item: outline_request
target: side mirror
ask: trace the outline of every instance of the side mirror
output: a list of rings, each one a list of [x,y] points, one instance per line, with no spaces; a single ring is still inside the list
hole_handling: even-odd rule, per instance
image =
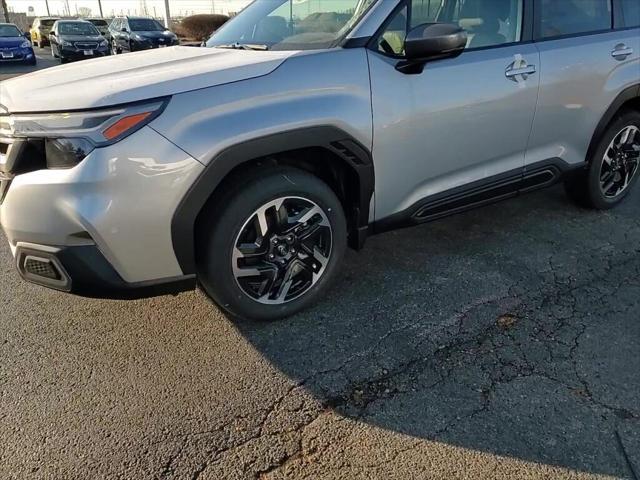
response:
[[[461,54],[466,47],[468,39],[466,31],[455,24],[435,23],[418,25],[409,32],[405,40],[405,53],[407,60],[400,63],[396,68],[403,73],[421,73],[426,63],[430,61],[447,58],[452,58]]]
[[[28,40],[31,40],[31,36],[30,32],[24,32],[23,36]]]

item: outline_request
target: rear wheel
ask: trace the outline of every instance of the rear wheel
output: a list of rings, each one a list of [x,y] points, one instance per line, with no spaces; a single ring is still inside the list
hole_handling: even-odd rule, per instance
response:
[[[566,190],[573,199],[584,206],[604,210],[613,208],[623,201],[637,181],[640,164],[640,113],[635,111],[627,111],[620,115],[612,123],[602,137],[589,162],[588,169],[570,179],[566,182]]]
[[[346,248],[347,236],[346,221],[340,201],[330,187],[313,175],[297,169],[279,167],[227,186],[214,205],[210,206],[201,219],[208,225],[199,231],[198,261],[198,275],[203,288],[215,302],[228,312],[238,317],[259,320],[271,320],[288,316],[310,306],[324,292],[335,275]]]

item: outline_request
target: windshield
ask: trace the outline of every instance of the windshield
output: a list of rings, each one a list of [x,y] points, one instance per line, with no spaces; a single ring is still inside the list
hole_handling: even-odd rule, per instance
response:
[[[40,21],[41,26],[48,27],[50,27],[55,23],[56,19],[45,19]]]
[[[59,34],[64,35],[92,36],[100,35],[95,27],[91,23],[85,22],[65,22],[58,25],[58,30]]]
[[[105,27],[107,26],[107,22],[104,20],[89,20],[90,22],[96,26],[101,27]]]
[[[0,37],[19,37],[23,35],[21,33],[16,26],[12,25],[0,25]]]
[[[242,48],[262,50],[302,50],[330,48],[336,46],[362,18],[372,4],[379,0],[256,0],[213,35],[207,42],[207,47],[234,48]]]
[[[129,19],[129,24],[131,31],[162,31],[166,29],[156,21],[152,19]]]

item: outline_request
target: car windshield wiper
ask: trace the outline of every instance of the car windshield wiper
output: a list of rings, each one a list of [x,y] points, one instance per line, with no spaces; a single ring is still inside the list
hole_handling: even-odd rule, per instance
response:
[[[264,44],[241,44],[237,42],[232,44],[214,45],[214,48],[234,49],[243,50],[248,50],[265,51],[269,50],[269,46]]]

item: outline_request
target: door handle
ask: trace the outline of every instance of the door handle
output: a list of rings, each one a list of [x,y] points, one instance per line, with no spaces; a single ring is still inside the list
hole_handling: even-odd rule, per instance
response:
[[[510,79],[514,79],[519,76],[523,76],[525,80],[530,75],[536,74],[537,70],[535,65],[524,65],[526,66],[521,66],[517,68],[513,67],[508,68],[505,73],[505,76]]]
[[[632,48],[627,46],[624,44],[620,44],[615,47],[615,48],[611,53],[612,57],[616,59],[617,60],[624,60],[629,56],[633,54],[634,52]]]

